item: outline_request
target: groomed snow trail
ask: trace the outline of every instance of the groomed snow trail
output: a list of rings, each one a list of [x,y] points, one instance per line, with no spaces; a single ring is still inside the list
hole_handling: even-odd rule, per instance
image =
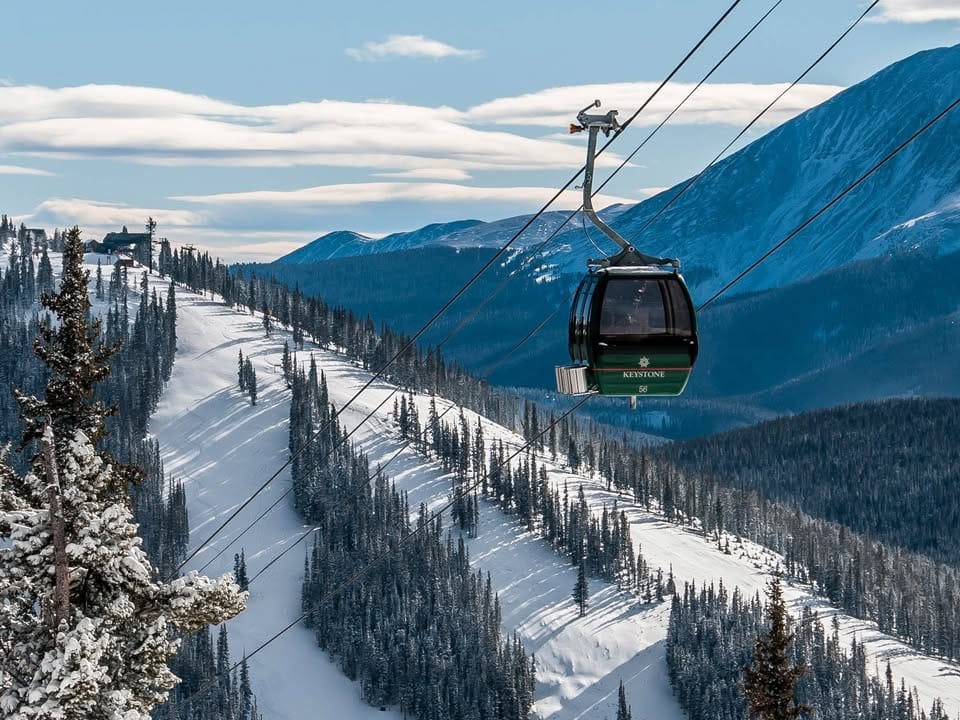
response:
[[[185,481],[191,527],[191,548],[196,547],[287,458],[289,395],[281,376],[271,371],[280,360],[284,337],[280,333],[267,340],[259,319],[233,311],[219,302],[178,289],[178,350],[172,378],[150,423],[150,431],[158,438],[166,471]],[[297,626],[250,660],[253,685],[263,717],[270,720],[400,718],[400,713],[380,711],[361,701],[359,685],[348,680],[318,647],[311,630]],[[231,656],[234,662],[300,615],[300,592],[304,555],[299,548],[287,555],[252,585],[247,611],[228,623]],[[250,576],[300,534],[305,526],[286,500],[203,572],[214,576],[232,571],[234,554],[244,547]],[[219,539],[190,563],[188,569],[199,569],[290,486],[288,471],[275,480],[227,529]],[[255,365],[260,391],[256,407],[237,388],[237,355],[239,348]],[[158,291],[167,283],[157,280]]]
[[[178,352],[173,375],[149,427],[159,441],[166,471],[185,481],[191,522],[191,549],[201,542],[286,459],[290,393],[276,371],[288,333],[278,332],[265,339],[260,318],[231,310],[218,302],[178,288]],[[556,720],[613,716],[620,677],[627,684],[636,720],[682,720],[683,715],[672,696],[663,659],[666,606],[638,609],[628,596],[598,582],[592,582],[592,610],[586,618],[578,619],[570,598],[576,570],[512,520],[491,507],[483,507],[483,534],[469,543],[474,566],[489,572],[502,604],[505,633],[517,628],[529,651],[536,652],[538,666],[537,713]],[[369,707],[359,698],[359,686],[347,680],[317,646],[309,629],[297,627],[251,660],[254,685],[264,717],[278,720],[306,717],[352,718],[400,716]],[[299,615],[303,554],[298,548],[285,556],[252,585],[248,610],[228,624],[232,656],[236,660]],[[306,529],[286,499],[205,571],[208,575],[232,571],[234,553],[244,548],[251,577]],[[422,500],[435,504],[447,496],[450,479],[436,466],[407,449],[388,469],[400,487],[409,491],[412,507]],[[289,473],[284,473],[227,527],[222,536],[190,563],[187,569],[200,568],[289,487]],[[375,464],[391,457],[401,445],[386,414],[391,402],[353,436]],[[333,353],[313,350],[319,364],[328,376],[332,399],[340,406],[369,375]],[[353,428],[393,387],[378,382],[340,417],[347,429]],[[240,349],[256,366],[260,397],[255,408],[237,387],[237,354]],[[309,352],[300,352],[299,361],[309,361]]]

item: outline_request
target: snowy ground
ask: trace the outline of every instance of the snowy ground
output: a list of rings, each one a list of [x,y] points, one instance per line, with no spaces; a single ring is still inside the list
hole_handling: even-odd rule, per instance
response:
[[[539,539],[491,506],[483,506],[479,538],[469,542],[474,566],[489,572],[502,602],[505,632],[517,631],[538,662],[537,712],[542,718],[560,719],[614,717],[618,683],[623,679],[636,720],[683,718],[671,692],[663,659],[668,605],[641,606],[629,595],[597,581],[591,582],[591,612],[578,619],[570,597],[576,571]],[[173,376],[149,428],[159,439],[167,471],[186,480],[194,546],[201,541],[286,459],[289,394],[276,370],[286,333],[264,339],[259,317],[238,313],[213,300],[178,290],[178,355]],[[360,702],[358,686],[345,679],[315,645],[311,632],[296,627],[252,660],[255,687],[265,718],[278,719],[317,715],[334,718],[392,717]],[[651,566],[673,567],[677,580],[720,581],[752,593],[764,586],[771,557],[754,546],[745,550],[756,558],[724,555],[698,536],[620,499],[629,516],[635,545],[639,542]],[[296,548],[253,584],[248,611],[228,625],[234,658],[251,649],[298,616],[303,554]],[[876,631],[869,623],[839,615],[844,634],[856,633],[879,662],[890,658],[896,675],[917,686],[924,705],[939,695],[951,710],[960,704],[960,668],[926,657]],[[212,562],[208,574],[232,570],[233,553],[244,547],[251,576],[302,532],[303,525],[285,500],[234,547]],[[436,506],[447,498],[451,486],[438,467],[406,449],[388,471],[409,494],[412,508],[422,500]],[[353,436],[374,463],[386,461],[401,447],[388,414],[391,401]],[[327,377],[332,399],[340,407],[369,376],[337,355],[320,350],[314,352]],[[189,564],[196,569],[208,561],[290,486],[285,473],[230,525],[218,541]],[[236,386],[237,351],[242,348],[257,370],[261,398],[254,408]],[[386,383],[375,383],[341,418],[350,429],[393,390]],[[584,485],[589,503],[597,509],[614,498],[597,482],[550,467],[551,482]],[[821,599],[798,587],[790,587],[787,598],[795,605],[815,605],[821,612],[837,613]],[[488,422],[484,434],[518,443],[519,438]],[[424,418],[428,399],[420,398]]]

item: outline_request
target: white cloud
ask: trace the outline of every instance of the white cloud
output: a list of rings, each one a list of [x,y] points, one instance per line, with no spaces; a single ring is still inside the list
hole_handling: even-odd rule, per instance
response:
[[[582,151],[567,144],[523,136],[497,129],[480,128],[465,122],[464,112],[448,107],[425,107],[392,102],[349,102],[326,100],[266,106],[241,106],[202,96],[154,88],[107,85],[91,85],[58,89],[30,86],[0,88],[0,147],[10,152],[53,158],[108,158],[153,165],[194,165],[276,167],[302,165],[371,168],[381,171],[502,169],[567,168],[580,164]]]
[[[523,96],[498,99],[464,110],[444,106],[430,107],[387,101],[350,102],[329,100],[249,107],[204,96],[158,88],[112,85],[89,85],[66,88],[31,86],[0,87],[0,151],[53,159],[94,158],[167,166],[288,167],[301,165],[363,168],[408,179],[468,180],[473,171],[577,168],[583,161],[582,137],[570,140],[560,135],[511,131],[507,125],[564,128],[585,98],[600,97],[627,116],[653,90],[652,82],[550,88]],[[719,123],[738,125],[745,122],[784,86],[780,85],[726,84],[704,86],[673,121],[679,124]],[[767,118],[768,124],[780,122],[833,95],[840,87],[802,84],[793,90]],[[690,87],[673,83],[637,122],[639,126],[658,122]],[[605,153],[597,163],[608,168],[620,161],[614,153]]]
[[[121,203],[73,198],[51,198],[39,204],[29,217],[36,223],[51,227],[61,227],[78,225],[83,229],[106,229],[115,230],[124,225],[131,227],[138,227],[150,216],[154,217],[160,225],[189,227],[205,225],[209,220],[209,216],[193,210],[166,209],[135,207]]]
[[[960,20],[960,2],[956,0],[881,0],[880,4],[881,14],[874,21],[885,22],[920,23],[948,20]]]
[[[380,177],[422,180],[439,180],[454,181],[467,180],[471,179],[471,175],[463,170],[455,168],[421,168],[412,170],[393,172],[384,172],[374,173],[375,176]]]
[[[459,57],[469,59],[476,59],[482,56],[481,51],[461,49],[442,42],[419,35],[391,35],[383,42],[365,42],[361,48],[349,48],[345,51],[348,56],[359,61],[372,61],[381,60],[392,57],[441,59],[448,57]]]
[[[326,185],[294,190],[266,190],[246,192],[175,196],[171,200],[221,207],[225,206],[251,208],[260,207],[283,208],[303,212],[316,212],[328,207],[348,206],[388,202],[446,203],[455,202],[484,202],[530,204],[543,203],[555,194],[555,189],[544,187],[481,187],[444,183],[417,183],[373,182]],[[582,201],[581,193],[567,190],[558,200],[560,206],[575,207]],[[631,203],[637,200],[601,194],[594,199],[599,207],[615,203]]]
[[[53,176],[55,174],[48,171],[35,168],[26,167],[15,165],[0,165],[0,174],[15,175],[49,176]]]
[[[468,121],[501,125],[565,128],[575,119],[575,112],[595,97],[603,100],[603,110],[619,109],[619,120],[623,122],[648,99],[658,84],[651,82],[637,82],[555,87],[519,96],[498,99],[478,105],[466,111]],[[760,84],[748,83],[704,84],[670,121],[677,125],[724,124],[737,126],[744,125],[771,100],[786,87],[787,83]],[[815,105],[822,103],[844,88],[831,85],[799,84],[765,115],[761,122],[768,127],[780,124]],[[687,83],[669,83],[634,121],[633,126],[653,126],[662,121],[694,86]]]
[[[176,246],[188,243],[226,261],[270,261],[301,246],[308,240],[330,230],[296,230],[278,231],[250,230],[211,226],[221,221],[211,213],[192,210],[137,207],[122,203],[75,198],[51,198],[41,203],[23,219],[29,224],[51,228],[79,225],[85,239],[96,239],[125,225],[132,230],[139,230],[148,216],[158,220],[158,236],[167,238]]]

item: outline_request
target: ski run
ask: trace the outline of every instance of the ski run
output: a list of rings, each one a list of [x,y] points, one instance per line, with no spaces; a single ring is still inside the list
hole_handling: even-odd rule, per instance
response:
[[[635,720],[681,720],[684,716],[671,691],[663,650],[671,603],[644,605],[632,595],[600,580],[590,580],[590,610],[581,619],[570,596],[578,571],[537,535],[489,503],[482,503],[478,538],[467,540],[473,567],[490,573],[502,606],[504,633],[518,632],[528,652],[536,654],[537,676],[535,715],[556,720],[614,717],[619,683],[623,682]],[[160,444],[166,472],[185,481],[191,527],[191,550],[204,540],[287,459],[290,392],[279,369],[286,333],[278,328],[266,339],[260,316],[235,311],[215,299],[178,288],[178,349],[173,374],[149,428]],[[596,511],[616,500],[629,519],[634,547],[640,546],[651,567],[672,568],[676,582],[721,583],[730,590],[738,586],[746,596],[762,591],[778,558],[752,543],[737,544],[728,556],[687,527],[672,524],[590,478],[569,473],[559,464],[538,458],[547,466],[550,482],[575,490],[582,483],[590,507]],[[297,625],[250,660],[255,690],[263,717],[278,720],[312,717],[349,718],[400,718],[399,712],[365,705],[358,685],[349,681],[317,646],[311,630]],[[787,584],[785,594],[793,615],[806,605],[815,609],[827,624],[836,616],[844,644],[854,636],[865,644],[871,666],[879,674],[889,659],[895,676],[916,687],[923,707],[939,696],[950,714],[960,710],[960,667],[922,654],[877,630],[873,624],[841,614],[807,588]],[[284,472],[187,566],[213,576],[232,571],[235,554],[243,549],[250,578],[307,530],[285,497],[238,541],[236,537],[291,487],[289,472]],[[238,658],[295,620],[301,613],[300,597],[305,543],[287,553],[251,585],[248,610],[228,624],[231,647]],[[422,501],[434,509],[448,500],[452,482],[437,464],[406,448],[386,470],[416,509]],[[312,352],[327,380],[331,401],[341,409],[370,375],[341,356],[307,345],[297,359],[306,363]],[[375,465],[387,462],[403,445],[391,416],[392,398],[351,437]],[[350,431],[395,388],[377,381],[340,416],[341,423]],[[259,398],[255,407],[237,387],[237,356],[240,349],[257,370]],[[519,436],[481,417],[487,442],[500,438],[513,449],[524,443]],[[417,396],[420,417],[428,417],[429,396]],[[160,292],[169,282],[153,276],[150,284]],[[130,274],[131,290],[136,287],[140,269]],[[472,426],[477,415],[464,411]],[[438,412],[449,404],[437,398]]]

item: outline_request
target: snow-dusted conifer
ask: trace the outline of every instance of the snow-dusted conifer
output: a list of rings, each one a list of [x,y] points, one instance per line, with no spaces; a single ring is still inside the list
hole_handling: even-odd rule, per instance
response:
[[[244,361],[244,386],[250,398],[252,405],[256,405],[258,396],[257,379],[255,369],[249,357]]]
[[[171,631],[190,631],[231,618],[242,610],[247,599],[228,575],[216,580],[194,574],[161,583],[142,547],[126,491],[132,472],[96,449],[95,439],[102,436],[106,407],[92,400],[93,384],[105,377],[108,351],[94,347],[86,320],[89,304],[79,229],[75,228],[66,235],[63,279],[59,295],[44,297],[44,304],[59,317],[56,326],[45,326],[37,343],[37,352],[51,370],[45,401],[21,396],[29,441],[41,432],[52,445],[60,482],[57,492],[64,529],[68,588],[67,618],[54,622],[55,562],[49,495],[53,488],[38,454],[30,471],[21,478],[3,462],[0,467],[0,717],[51,720],[149,720],[151,711],[178,681],[166,664],[178,646]]]
[[[585,561],[581,559],[578,566],[577,580],[572,593],[572,597],[577,606],[580,618],[585,615],[589,604],[589,588],[586,573]]]

